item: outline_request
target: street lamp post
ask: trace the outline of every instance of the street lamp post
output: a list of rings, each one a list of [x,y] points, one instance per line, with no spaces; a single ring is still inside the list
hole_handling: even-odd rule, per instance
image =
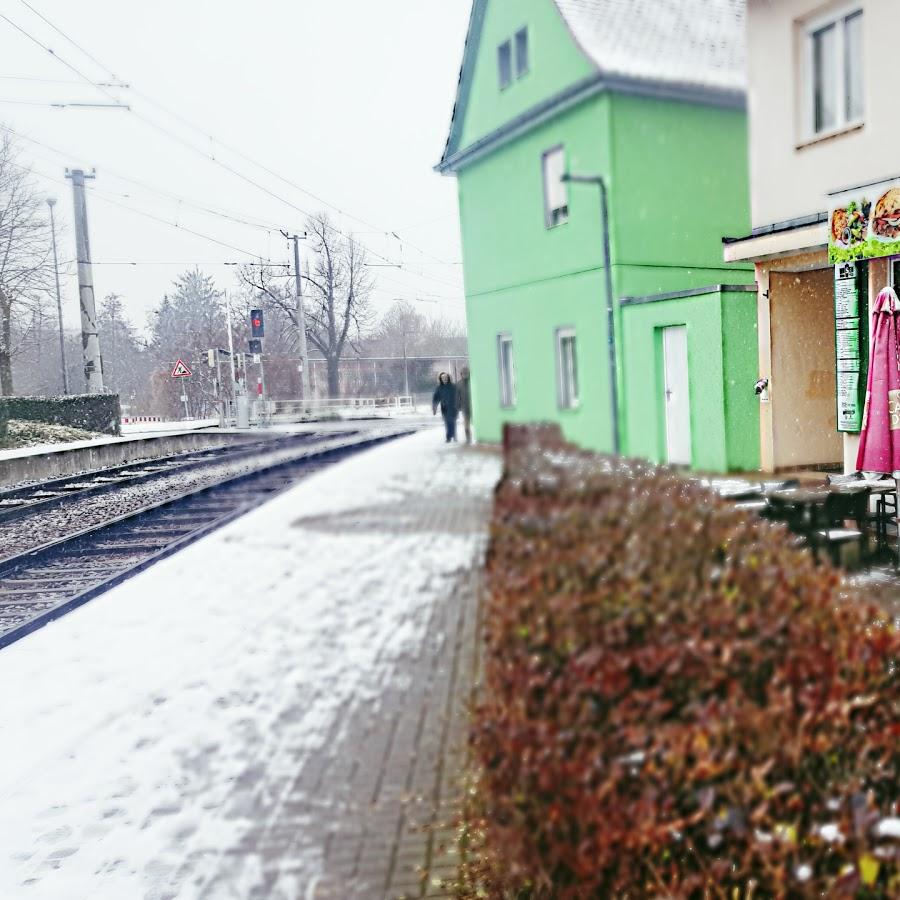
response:
[[[69,394],[65,349],[59,273],[55,226],[54,207],[56,203],[56,198],[48,197],[46,201],[49,208],[50,216],[54,267],[58,316],[59,340],[62,384],[65,396]]]
[[[619,404],[616,345],[615,340],[615,305],[611,269],[610,236],[608,202],[608,192],[605,179],[599,175],[580,175],[565,173],[561,181],[571,183],[591,184],[599,186],[603,241],[603,258],[605,279],[607,318],[608,355],[613,454],[619,455],[621,451],[619,420]]]

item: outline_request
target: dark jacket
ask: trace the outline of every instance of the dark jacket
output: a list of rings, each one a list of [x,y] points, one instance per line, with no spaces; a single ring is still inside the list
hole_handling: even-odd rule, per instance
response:
[[[437,386],[433,396],[433,412],[440,406],[443,417],[457,417],[459,409],[458,402],[457,386],[451,383],[447,384],[442,383]]]
[[[465,417],[471,418],[471,401],[470,382],[469,378],[464,377],[457,383],[458,405],[459,409]]]

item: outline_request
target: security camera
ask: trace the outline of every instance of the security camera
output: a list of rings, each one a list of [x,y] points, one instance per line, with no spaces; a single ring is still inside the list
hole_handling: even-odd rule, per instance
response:
[[[760,395],[768,389],[769,382],[767,378],[761,378],[756,382],[754,390],[756,395]]]

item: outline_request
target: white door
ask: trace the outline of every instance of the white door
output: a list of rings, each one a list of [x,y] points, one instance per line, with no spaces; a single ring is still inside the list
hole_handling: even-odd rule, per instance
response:
[[[690,465],[692,461],[691,444],[690,405],[688,367],[687,326],[671,326],[663,329],[664,378],[667,462],[673,465]]]

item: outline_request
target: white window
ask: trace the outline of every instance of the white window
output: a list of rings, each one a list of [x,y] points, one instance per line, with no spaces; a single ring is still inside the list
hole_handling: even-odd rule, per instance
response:
[[[814,20],[806,26],[808,67],[808,118],[810,135],[814,136],[861,123],[864,116],[863,35],[863,11],[857,8],[849,10],[845,8],[842,12]]]
[[[512,80],[512,43],[508,40],[499,46],[498,53],[499,83],[501,90],[507,88],[510,84]]]
[[[566,184],[562,181],[562,177],[565,173],[565,156],[563,147],[559,146],[544,153],[542,162],[543,168],[544,197],[545,205],[545,221],[546,227],[553,227],[568,220],[568,194]]]
[[[557,329],[556,335],[557,351],[557,381],[559,405],[561,409],[572,409],[577,407],[579,403],[579,394],[576,341],[575,329],[570,328]]]
[[[498,360],[500,379],[500,400],[502,408],[510,408],[516,405],[516,388],[515,369],[513,355],[513,344],[511,335],[506,333],[498,335],[497,341],[498,351]]]
[[[515,36],[515,55],[516,77],[520,78],[527,74],[529,70],[529,50],[528,31],[527,27],[518,31]]]

